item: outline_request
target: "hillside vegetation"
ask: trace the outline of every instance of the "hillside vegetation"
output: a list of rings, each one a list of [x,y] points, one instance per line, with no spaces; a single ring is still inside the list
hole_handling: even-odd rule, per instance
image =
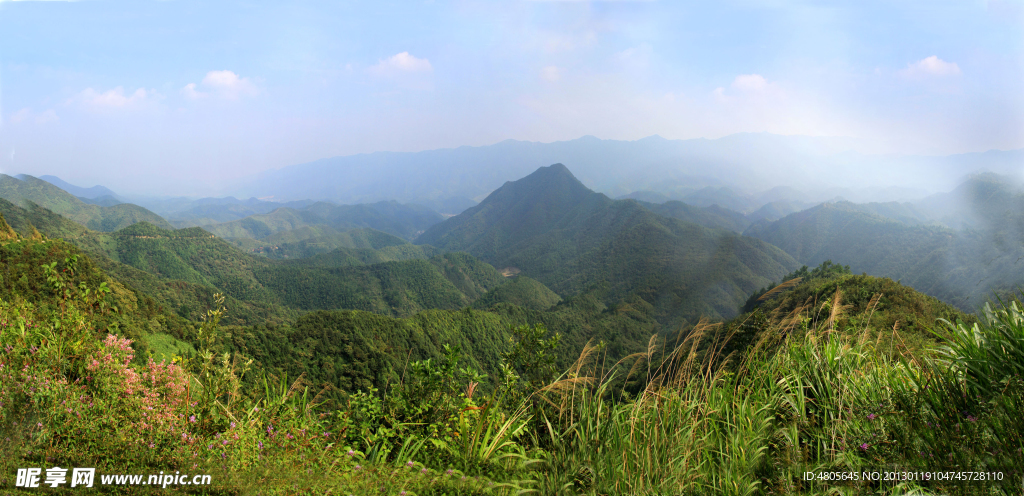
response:
[[[277,232],[260,240],[244,238],[234,238],[227,241],[240,249],[273,259],[303,259],[344,249],[367,250],[382,253],[381,261],[390,261],[408,258],[422,258],[413,254],[418,253],[424,257],[434,251],[417,249],[404,239],[370,228],[363,228],[340,230],[324,225],[315,226],[304,226],[293,230]]]
[[[309,226],[324,226],[335,229],[372,228],[408,240],[412,239],[429,227],[444,219],[441,215],[425,207],[409,204],[400,204],[394,201],[384,201],[372,204],[339,205],[323,202],[318,202],[299,209],[282,207],[265,214],[254,215],[235,221],[208,225],[203,227],[219,237],[228,238],[248,238],[261,240],[281,231],[290,231]]]
[[[461,309],[505,280],[493,267],[462,254],[435,255],[428,260],[426,251],[413,245],[383,246],[382,251],[353,249],[295,262],[280,262],[244,253],[200,228],[168,230],[143,222],[112,233],[91,231],[39,207],[27,210],[0,199],[0,209],[18,230],[27,231],[33,228],[50,237],[64,237],[98,260],[98,264],[125,281],[129,285],[150,295],[161,306],[193,320],[213,303],[213,293],[221,292],[226,295],[233,314],[229,320],[233,324],[253,324],[266,321],[278,322],[296,317],[300,311],[344,308],[366,310],[394,316],[409,316],[420,310],[432,308]],[[388,236],[371,234],[365,237],[389,245]]]
[[[72,246],[59,240],[27,239],[0,225],[0,263],[5,271],[0,308],[0,325],[0,469],[9,475],[24,467],[96,467],[98,477],[115,473],[210,473],[212,486],[103,487],[112,494],[454,494],[458,495],[567,494],[819,494],[823,492],[985,494],[1015,491],[1024,472],[1024,380],[1024,316],[1017,301],[989,311],[978,323],[958,322],[936,327],[931,347],[884,349],[879,314],[912,310],[930,300],[895,284],[824,267],[805,273],[808,283],[772,293],[781,302],[831,294],[777,319],[771,316],[743,355],[720,361],[727,345],[721,324],[700,323],[676,343],[665,345],[656,337],[621,363],[606,361],[601,347],[586,347],[564,375],[550,361],[561,342],[542,325],[505,327],[500,312],[431,310],[403,320],[357,311],[316,311],[286,325],[251,328],[220,327],[221,301],[206,312],[206,321],[183,331],[189,342],[170,363],[150,360],[131,333],[145,325],[145,311]],[[804,477],[806,473],[876,472],[880,467],[900,472],[989,470],[1001,475],[980,480],[835,481]],[[859,292],[885,291],[861,306]],[[632,309],[604,313],[629,320]],[[33,494],[40,490],[12,488],[13,494]],[[557,305],[565,309],[586,304],[572,301]]]

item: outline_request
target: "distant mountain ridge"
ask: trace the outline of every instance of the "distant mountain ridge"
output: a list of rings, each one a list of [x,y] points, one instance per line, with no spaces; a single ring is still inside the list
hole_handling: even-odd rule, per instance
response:
[[[662,322],[674,322],[706,316],[732,316],[752,291],[796,267],[796,261],[777,248],[737,234],[657,215],[632,200],[614,200],[588,189],[562,164],[553,164],[499,188],[478,205],[427,230],[414,242],[452,251],[465,251],[498,267],[515,267],[565,297],[607,284],[601,291],[603,300],[610,304],[636,295],[654,306]]]
[[[1007,173],[1024,160],[1024,150],[999,151],[943,157],[868,155],[852,152],[849,140],[840,138],[774,135],[765,133],[741,133],[717,139],[670,140],[655,136],[633,141],[603,140],[589,135],[575,140],[546,143],[506,140],[492,145],[411,152],[381,152],[329,158],[262,172],[240,183],[231,191],[246,196],[326,200],[342,203],[368,203],[383,200],[440,205],[450,198],[481,199],[512,177],[523,177],[539,167],[555,163],[567,163],[586,186],[614,197],[637,191],[651,191],[698,206],[708,206],[680,195],[708,187],[760,191],[789,187],[807,191],[830,191],[822,197],[809,200],[820,201],[840,196],[855,201],[901,201],[909,185],[927,192],[948,190],[963,175],[983,170]],[[721,206],[746,213],[778,198],[747,206],[725,204],[718,198],[713,201]],[[863,194],[844,193],[839,187],[864,188]]]
[[[103,186],[98,185],[88,188],[81,187],[73,185],[55,176],[49,175],[44,175],[37,178],[46,181],[71,194],[77,197],[91,199],[95,199],[107,196],[117,199],[118,195],[111,190]]]

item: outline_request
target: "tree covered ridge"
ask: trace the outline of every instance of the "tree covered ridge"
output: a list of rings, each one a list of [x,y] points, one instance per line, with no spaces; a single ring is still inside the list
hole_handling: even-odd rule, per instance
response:
[[[604,308],[599,285],[544,312],[498,303],[488,312],[431,310],[403,320],[359,311],[317,311],[282,326],[220,327],[224,300],[216,300],[205,318],[183,334],[195,347],[169,363],[149,360],[127,333],[144,325],[145,305],[137,305],[74,247],[62,241],[17,237],[0,243],[7,292],[0,296],[0,435],[0,462],[7,474],[22,466],[94,466],[102,473],[177,471],[215,474],[213,488],[190,488],[203,494],[322,493],[331,488],[349,493],[466,494],[564,493],[605,494],[710,494],[739,488],[748,493],[800,494],[822,490],[827,485],[799,478],[806,468],[867,470],[880,463],[910,469],[941,468],[998,467],[1008,477],[1019,477],[1024,466],[1021,418],[1024,323],[1017,302],[991,311],[979,322],[953,323],[933,338],[939,354],[924,347],[888,350],[875,334],[888,334],[881,313],[927,309],[928,298],[888,280],[853,275],[830,265],[797,271],[807,282],[774,293],[757,309],[766,319],[762,331],[737,360],[722,362],[730,326],[704,323],[687,329],[674,344],[660,345],[669,335],[624,344],[631,355],[620,361],[605,358],[612,346],[583,345],[575,360],[563,366],[558,350],[603,324],[613,336],[632,322],[653,322],[642,299]],[[1001,487],[996,480],[965,486],[951,481],[911,482],[931,491],[979,494],[1020,483],[1014,478]],[[818,294],[795,326],[786,302],[804,300]],[[856,482],[854,490],[885,489],[875,482]],[[184,495],[182,487],[148,491]],[[912,337],[911,328],[899,327],[901,339]],[[867,296],[877,289],[892,297]]]

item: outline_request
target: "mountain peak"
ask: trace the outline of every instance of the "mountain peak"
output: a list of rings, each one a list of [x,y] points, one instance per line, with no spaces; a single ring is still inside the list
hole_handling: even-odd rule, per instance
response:
[[[417,244],[430,244],[444,249],[454,246],[461,246],[479,241],[484,238],[490,239],[487,231],[512,233],[517,239],[524,239],[550,230],[564,216],[589,199],[594,200],[598,197],[609,201],[602,195],[594,192],[581,183],[564,164],[557,163],[539,168],[527,176],[515,181],[507,182],[474,207],[468,209],[460,214],[430,228],[416,240]]]
[[[578,183],[581,187],[586,188],[563,163],[556,163],[549,166],[540,167],[532,173],[512,183],[529,182],[539,180],[548,181],[557,180],[568,181]]]

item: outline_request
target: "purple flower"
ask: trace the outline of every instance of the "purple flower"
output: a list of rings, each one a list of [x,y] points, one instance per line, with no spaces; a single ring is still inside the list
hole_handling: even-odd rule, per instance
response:
[[[227,445],[228,443],[228,441],[227,440],[223,440],[222,443],[223,445]]]
[[[865,450],[867,450],[869,446],[867,443],[864,443],[860,445],[860,449],[867,451]]]
[[[263,450],[263,445],[262,441],[258,441],[259,449]]]
[[[977,418],[971,415],[968,415],[967,418],[968,421],[973,422],[977,421]]]
[[[414,466],[414,462],[410,460],[405,464],[409,467],[410,467]]]
[[[348,450],[346,454],[349,456],[352,456],[356,453],[352,450]]]
[[[452,469],[448,469],[445,473],[446,475],[450,475],[454,472],[453,471]]]
[[[191,415],[189,420],[191,424],[196,422],[196,418],[195,415]]]
[[[424,474],[426,474],[428,471],[428,469],[426,468],[422,468],[420,472]]]
[[[870,420],[874,420],[877,416],[877,415],[872,413],[872,414],[867,415],[867,418]]]
[[[360,470],[362,469],[361,465],[356,465],[354,468],[354,470]]]
[[[235,422],[231,422],[230,424],[230,428],[234,429],[236,426]]]
[[[148,447],[151,449],[155,448],[154,447],[154,443],[150,442],[152,443],[149,443]]]

